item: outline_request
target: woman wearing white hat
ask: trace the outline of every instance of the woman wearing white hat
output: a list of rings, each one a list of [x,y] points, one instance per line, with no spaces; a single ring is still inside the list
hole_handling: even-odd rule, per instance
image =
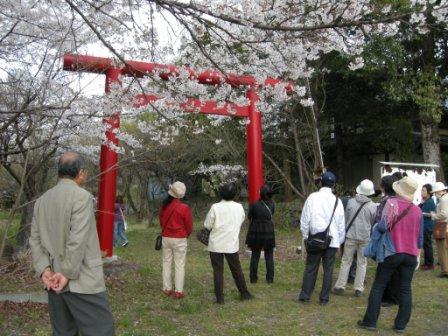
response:
[[[367,260],[363,253],[363,248],[369,243],[371,228],[374,223],[377,207],[376,205],[369,197],[375,194],[374,183],[366,178],[359,185],[356,189],[357,195],[348,201],[345,212],[346,228],[346,238],[344,246],[344,250],[338,279],[332,293],[339,295],[344,293],[349,273],[350,267],[352,263],[355,252],[357,253],[357,267],[355,280],[354,282],[355,296],[361,296],[364,290],[364,281],[366,272]]]
[[[441,272],[440,277],[448,277],[448,255],[446,238],[447,234],[448,208],[448,196],[447,187],[441,182],[436,182],[433,188],[433,192],[438,199],[437,210],[436,214],[433,212],[430,214],[432,219],[437,222],[436,224],[435,231],[437,231],[441,231],[439,236],[435,235],[436,245],[438,260],[440,264],[441,268]],[[437,230],[437,227],[441,228]]]

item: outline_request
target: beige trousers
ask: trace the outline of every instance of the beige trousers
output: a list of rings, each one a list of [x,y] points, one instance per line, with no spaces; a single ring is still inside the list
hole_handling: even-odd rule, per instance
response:
[[[439,264],[440,262],[441,272],[443,274],[448,274],[448,252],[447,247],[448,249],[447,243],[447,239],[435,239],[436,243],[437,257]]]
[[[364,291],[364,281],[366,273],[367,262],[367,258],[363,254],[363,248],[369,243],[365,241],[362,241],[346,238],[344,246],[344,251],[341,263],[339,275],[338,279],[335,285],[335,288],[340,288],[345,289],[347,282],[351,265],[353,261],[354,254],[357,252],[357,263],[356,274],[354,284],[354,290]]]
[[[174,238],[162,237],[163,271],[163,290],[174,290],[178,292],[183,292],[185,272],[185,268],[187,247],[187,238]],[[173,288],[172,276],[173,260],[174,262],[174,268],[175,272],[174,279],[174,283],[175,287]]]

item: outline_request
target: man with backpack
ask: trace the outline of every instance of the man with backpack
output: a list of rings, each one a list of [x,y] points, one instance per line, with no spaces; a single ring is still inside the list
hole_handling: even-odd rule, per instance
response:
[[[356,189],[357,195],[348,201],[347,207],[345,211],[346,227],[345,231],[346,235],[342,260],[338,279],[332,292],[338,295],[342,295],[345,291],[350,268],[355,254],[357,254],[357,267],[354,285],[355,295],[357,297],[361,296],[364,290],[364,282],[367,264],[367,260],[363,253],[363,248],[369,243],[371,229],[374,224],[377,206],[369,197],[375,194],[374,186],[372,181],[367,179],[362,181]]]
[[[298,298],[299,302],[305,303],[309,302],[316,281],[318,270],[322,259],[324,273],[322,287],[319,298],[321,305],[326,305],[329,301],[335,256],[337,251],[344,240],[345,232],[345,224],[343,204],[333,193],[332,189],[335,185],[336,179],[335,175],[328,171],[321,176],[321,189],[311,194],[306,200],[302,211],[301,220],[301,231],[304,239],[307,252],[306,263],[301,291]]]

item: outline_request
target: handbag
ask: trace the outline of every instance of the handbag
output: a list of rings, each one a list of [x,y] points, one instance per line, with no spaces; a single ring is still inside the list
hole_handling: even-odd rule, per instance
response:
[[[447,222],[443,221],[437,221],[433,229],[433,235],[434,239],[439,240],[441,240],[446,239],[447,233]]]
[[[208,246],[210,233],[211,231],[205,228],[203,228],[197,232],[196,236],[199,241],[200,242],[205,245]]]
[[[306,251],[310,254],[316,254],[321,252],[327,249],[331,242],[331,236],[329,236],[329,229],[334,216],[335,211],[337,207],[338,201],[338,197],[336,197],[335,203],[331,217],[329,223],[327,227],[323,232],[319,232],[315,234],[309,234],[308,238],[305,242]]]
[[[155,246],[155,250],[161,250],[162,246],[162,234],[159,234],[156,238]],[[171,218],[176,209],[175,207],[170,214],[166,222],[168,222]]]
[[[161,251],[162,245],[162,235],[160,234],[156,237],[155,246],[155,250],[159,251],[160,249]]]

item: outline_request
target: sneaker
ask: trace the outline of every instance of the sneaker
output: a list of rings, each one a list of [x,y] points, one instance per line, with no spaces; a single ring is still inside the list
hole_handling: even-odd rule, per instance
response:
[[[122,247],[126,247],[127,246],[129,242],[127,241],[123,243],[122,246]]]
[[[354,292],[355,297],[361,297],[363,293],[363,292],[359,290],[355,290],[355,294]]]
[[[376,327],[370,326],[364,323],[364,321],[360,320],[358,320],[357,325],[360,328],[371,331],[376,331],[377,328]]]
[[[327,300],[320,300],[319,302],[320,306],[324,306],[328,305],[329,301]]]
[[[174,294],[174,297],[177,299],[181,299],[185,297],[185,294],[183,292],[179,292],[177,290]]]
[[[332,289],[332,293],[336,295],[343,295],[345,291],[343,288],[336,288],[336,287]]]
[[[172,290],[166,289],[163,291],[165,295],[169,297],[173,295],[174,291]]]
[[[254,299],[254,297],[251,293],[247,292],[241,294],[241,299],[242,301]]]
[[[311,301],[308,299],[306,299],[300,298],[299,297],[298,302],[303,304],[307,304]]]

